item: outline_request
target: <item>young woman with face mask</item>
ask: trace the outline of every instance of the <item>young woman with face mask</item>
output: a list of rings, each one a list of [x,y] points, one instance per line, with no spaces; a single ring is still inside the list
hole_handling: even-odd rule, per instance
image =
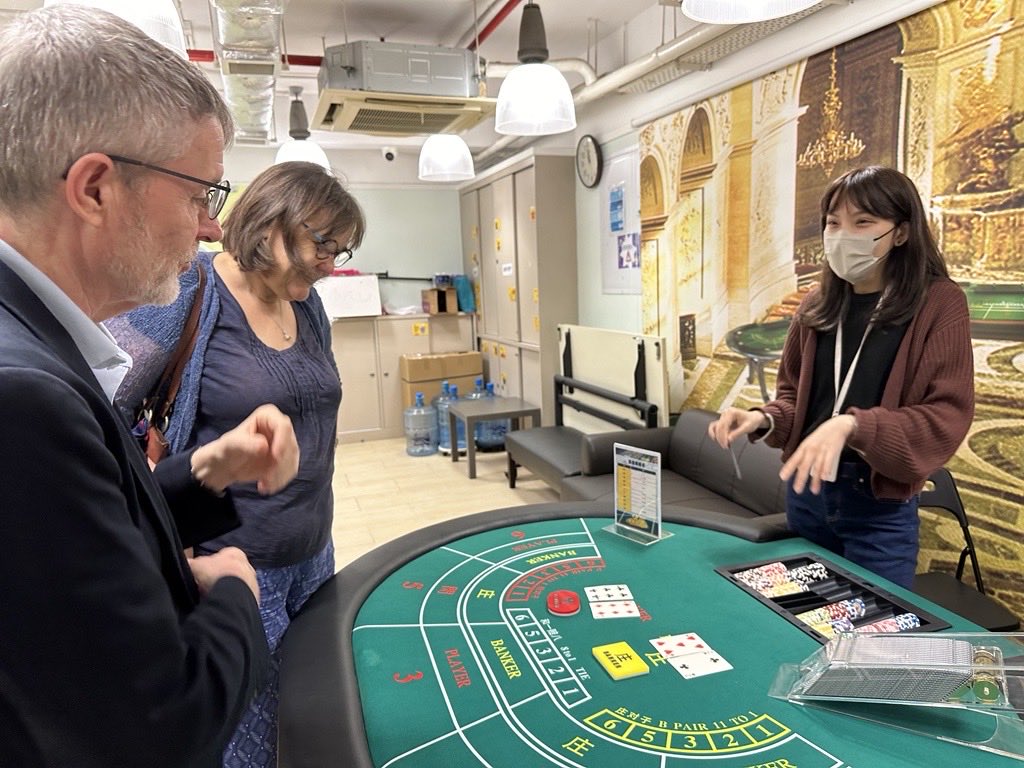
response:
[[[964,293],[950,278],[930,230],[919,193],[910,178],[891,168],[872,166],[850,171],[831,183],[821,199],[821,221],[825,258],[819,285],[802,301],[786,340],[778,374],[776,399],[757,410],[726,409],[708,432],[723,448],[744,435],[783,449],[782,479],[788,481],[787,518],[792,531],[906,587],[912,584],[918,553],[917,495],[930,474],[948,461],[966,435],[974,413],[973,361],[968,308]]]

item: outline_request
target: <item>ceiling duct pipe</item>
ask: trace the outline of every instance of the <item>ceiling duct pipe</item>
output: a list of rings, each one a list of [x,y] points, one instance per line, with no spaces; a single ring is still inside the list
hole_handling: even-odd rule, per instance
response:
[[[281,57],[280,33],[285,0],[214,0],[215,18],[215,52],[220,63],[225,98],[236,124],[236,138],[243,141],[266,142],[272,137],[274,97],[276,79]]]

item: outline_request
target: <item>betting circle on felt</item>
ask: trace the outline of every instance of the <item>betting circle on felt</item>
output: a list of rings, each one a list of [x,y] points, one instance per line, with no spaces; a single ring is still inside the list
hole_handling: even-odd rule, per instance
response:
[[[602,532],[608,518],[565,518],[497,528],[447,542],[401,565],[375,587],[361,606],[353,626],[352,645],[367,742],[375,765],[402,768],[487,765],[498,768],[547,765],[590,768],[662,768],[682,762],[705,768],[832,768],[848,765],[885,765],[912,751],[932,766],[958,766],[967,757],[985,765],[991,757],[842,716],[813,713],[766,695],[779,663],[800,662],[820,645],[715,572],[714,567],[812,549],[804,539],[755,544],[716,532],[669,524],[676,535],[647,548]],[[628,584],[641,611],[641,618],[597,620],[585,609],[572,616],[553,616],[546,610],[546,595],[556,589],[570,589],[582,597],[587,585]],[[653,637],[694,631],[734,666],[734,670],[686,680],[650,645]],[[593,647],[622,640],[642,654],[651,673],[615,682],[600,668],[590,651]]]

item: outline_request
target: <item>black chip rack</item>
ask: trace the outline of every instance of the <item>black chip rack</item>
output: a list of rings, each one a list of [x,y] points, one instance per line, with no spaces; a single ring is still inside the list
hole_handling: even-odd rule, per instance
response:
[[[773,558],[734,565],[717,567],[715,571],[799,628],[820,643],[825,644],[830,639],[796,617],[799,614],[835,602],[855,597],[875,599],[876,611],[852,622],[855,627],[864,626],[900,613],[913,613],[919,617],[921,625],[912,631],[936,631],[950,628],[950,624],[903,599],[842,568],[817,554],[806,552],[782,558]],[[810,591],[774,597],[764,595],[737,578],[735,574],[769,564],[775,562],[782,562],[788,570],[813,563],[821,563],[829,573],[828,588],[819,587],[816,591],[814,585],[823,582],[813,582],[807,585]]]

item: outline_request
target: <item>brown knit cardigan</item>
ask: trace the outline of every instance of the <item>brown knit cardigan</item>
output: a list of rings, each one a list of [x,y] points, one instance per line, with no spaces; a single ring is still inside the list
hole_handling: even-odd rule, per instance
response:
[[[871,487],[876,498],[905,500],[919,492],[930,474],[954,454],[970,428],[974,412],[974,374],[968,305],[963,291],[951,280],[939,277],[930,284],[925,302],[910,323],[898,349],[878,407],[845,409],[856,418],[857,428],[848,445],[860,453],[871,468]],[[794,322],[787,336],[777,378],[777,398],[760,409],[773,418],[774,427],[764,440],[770,445],[783,448],[783,461],[796,450],[808,410],[816,349],[816,331]]]

